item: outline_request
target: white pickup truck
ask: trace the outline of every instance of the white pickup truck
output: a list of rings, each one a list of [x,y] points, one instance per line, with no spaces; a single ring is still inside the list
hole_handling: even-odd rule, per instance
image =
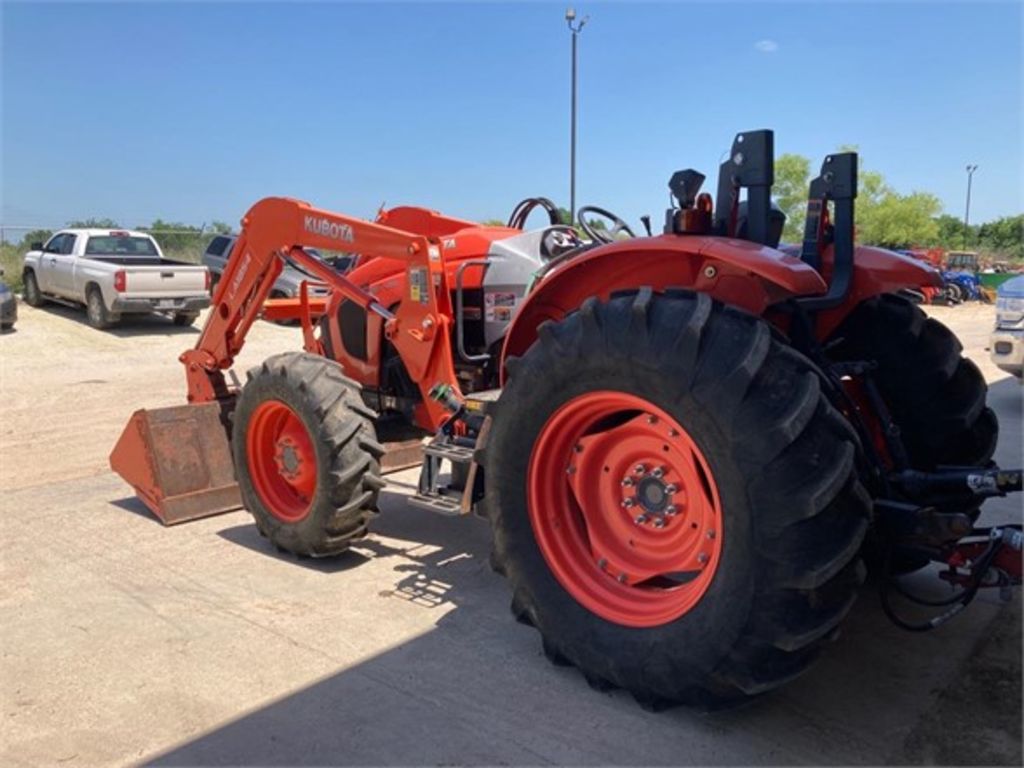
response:
[[[117,322],[123,314],[156,312],[170,316],[176,325],[192,325],[200,311],[210,305],[210,273],[206,267],[165,259],[156,241],[144,232],[103,229],[67,229],[55,233],[45,244],[33,242],[31,251],[25,255],[23,278],[25,303],[36,308],[49,300],[67,304],[85,305],[89,324],[97,328],[106,328]]]

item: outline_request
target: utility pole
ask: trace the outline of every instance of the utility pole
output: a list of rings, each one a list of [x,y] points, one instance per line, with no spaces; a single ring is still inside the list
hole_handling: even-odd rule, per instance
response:
[[[569,7],[566,11],[565,18],[572,34],[571,51],[571,130],[570,153],[570,224],[575,224],[576,218],[575,186],[576,182],[576,160],[577,86],[577,38],[590,16],[583,17],[579,22],[574,24],[576,17],[575,8]]]
[[[967,186],[964,222],[964,248],[966,251],[969,246],[969,216],[971,196],[972,178],[974,173],[978,168],[978,164],[966,164],[967,180]]]

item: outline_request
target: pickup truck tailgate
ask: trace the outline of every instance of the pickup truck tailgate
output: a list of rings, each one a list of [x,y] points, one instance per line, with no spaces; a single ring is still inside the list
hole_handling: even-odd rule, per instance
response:
[[[124,267],[125,277],[125,288],[120,294],[127,298],[172,298],[201,295],[207,293],[207,268],[202,266],[180,265]]]

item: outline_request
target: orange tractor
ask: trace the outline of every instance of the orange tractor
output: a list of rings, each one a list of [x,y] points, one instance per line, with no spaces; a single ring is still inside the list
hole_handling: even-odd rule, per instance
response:
[[[386,440],[398,430],[423,440],[421,480],[411,504],[448,515],[481,511],[493,526],[493,566],[510,581],[514,617],[537,628],[549,659],[578,666],[593,686],[624,686],[644,704],[729,700],[770,690],[805,670],[847,614],[864,577],[864,560],[878,564],[886,613],[909,630],[936,627],[967,605],[981,588],[1020,583],[1021,527],[975,528],[981,501],[1021,488],[1021,474],[991,464],[998,428],[981,374],[946,328],[894,294],[903,287],[938,284],[938,273],[912,258],[853,244],[857,159],[853,152],[829,155],[811,186],[803,246],[779,247],[783,216],[772,204],[773,136],[769,130],[737,134],[720,174],[716,198],[699,190],[705,176],[691,169],[674,174],[663,234],[638,237],[619,217],[597,208],[580,209],[581,238],[543,197],[522,202],[506,227],[487,227],[409,206],[381,212],[373,223],[281,198],[266,198],[249,209],[197,346],[183,354],[189,405],[134,413],[111,457],[111,464],[166,523],[244,506],[273,545],[304,556],[336,555],[366,533],[388,466],[409,465],[408,442]],[[275,355],[250,372],[244,385],[225,375],[257,317],[300,322],[304,351]],[[941,602],[910,593],[897,575],[935,561],[955,593]],[[272,284],[286,262],[328,287],[326,295],[267,301]],[[305,247],[358,253],[356,267],[342,276],[306,252]],[[943,606],[929,622],[906,619],[906,601]],[[548,210],[549,224],[528,232],[525,219],[537,206]]]

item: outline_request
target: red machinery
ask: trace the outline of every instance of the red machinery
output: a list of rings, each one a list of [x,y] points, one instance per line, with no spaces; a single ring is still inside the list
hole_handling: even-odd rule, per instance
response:
[[[197,346],[184,354],[190,405],[135,413],[111,457],[112,465],[162,519],[188,518],[243,503],[274,544],[305,556],[335,554],[363,535],[375,507],[387,450],[378,432],[394,422],[429,436],[415,505],[450,515],[480,508],[494,526],[494,566],[510,579],[515,617],[538,628],[550,659],[579,666],[593,684],[626,686],[644,703],[734,698],[772,689],[804,670],[842,621],[863,578],[862,553],[884,564],[888,611],[898,573],[932,561],[946,563],[964,606],[982,586],[1020,583],[1020,534],[1011,527],[990,533],[982,549],[970,538],[981,501],[1021,488],[1020,471],[1002,472],[991,463],[998,429],[981,375],[947,329],[892,293],[905,287],[938,284],[936,271],[899,253],[853,246],[856,154],[831,154],[811,185],[805,239],[797,256],[777,250],[782,221],[771,205],[773,137],[770,131],[739,133],[720,172],[717,200],[699,192],[704,176],[692,169],[674,174],[669,186],[676,199],[661,235],[636,238],[620,218],[599,209],[580,209],[586,241],[561,223],[547,200],[524,201],[506,227],[482,227],[419,208],[394,208],[372,223],[273,197],[250,209]],[[224,377],[259,314],[301,320],[304,351],[270,357],[240,386]],[[327,300],[265,301],[285,260],[331,288]],[[308,247],[359,253],[357,268],[340,276],[303,250]],[[524,232],[526,213],[537,204],[550,210],[550,226]],[[611,229],[596,229],[591,216],[609,217]]]

